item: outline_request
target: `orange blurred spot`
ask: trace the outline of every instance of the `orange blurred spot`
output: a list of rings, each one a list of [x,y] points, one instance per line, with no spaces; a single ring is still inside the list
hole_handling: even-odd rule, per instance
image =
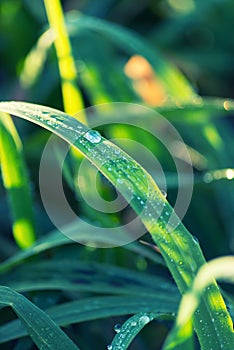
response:
[[[133,84],[134,88],[143,101],[152,106],[158,106],[163,104],[166,99],[166,95],[164,90],[159,80],[154,72],[152,67],[148,61],[143,57],[139,55],[133,55],[125,65],[124,70],[126,75],[133,80]]]

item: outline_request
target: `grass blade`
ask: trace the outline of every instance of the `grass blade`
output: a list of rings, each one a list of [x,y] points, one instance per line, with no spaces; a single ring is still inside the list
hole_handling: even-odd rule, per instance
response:
[[[62,84],[62,91],[63,97],[64,107],[67,113],[73,114],[83,109],[83,100],[80,92],[77,85],[77,75],[75,63],[73,58],[72,51],[68,35],[66,28],[62,9],[61,4],[59,0],[44,0],[46,11],[50,25],[51,30],[55,33],[55,38],[54,42],[58,59],[59,68]],[[85,124],[85,115],[84,113],[82,120]]]
[[[40,350],[53,350],[55,349],[60,350],[68,349],[71,350],[78,350],[78,348],[61,330],[50,318],[49,316],[37,307],[24,297],[16,292],[7,287],[0,286],[0,304],[7,306],[11,306],[16,313],[27,330],[28,333]]]
[[[40,290],[65,290],[82,291],[96,293],[102,293],[104,289],[106,293],[123,294],[140,295],[144,296],[151,295],[152,298],[155,294],[160,297],[167,294],[168,300],[178,299],[178,290],[174,284],[159,276],[151,276],[144,273],[134,272],[134,271],[113,266],[109,264],[87,263],[79,262],[79,266],[76,266],[76,259],[67,260],[65,259],[60,260],[56,259],[49,261],[45,261],[38,263],[32,262],[16,268],[1,279],[2,283],[20,292]],[[35,281],[35,274],[38,276]]]
[[[27,172],[26,166],[23,155],[22,144],[11,117],[7,114],[1,113],[0,116],[0,163],[4,185],[6,189],[9,198],[10,206],[13,218],[13,223],[12,227],[15,240],[19,247],[26,248],[32,245],[35,241],[35,236],[34,217],[32,209],[32,203],[30,187],[30,183]]]
[[[70,239],[59,231],[54,231],[39,240],[29,248],[16,254],[8,259],[0,263],[0,272],[2,273],[7,271],[11,269],[16,265],[18,265],[28,258],[36,255],[53,248],[65,245],[72,244],[77,241],[82,242],[92,241],[94,234],[93,230],[87,230],[87,226],[79,222],[79,225],[75,224],[68,225],[66,229],[69,233],[69,237],[75,240],[74,241]],[[136,241],[124,246],[124,248],[128,250],[136,253],[143,256],[160,265],[164,265],[164,261],[162,260],[161,256],[155,254],[153,250],[141,244],[137,241]],[[113,239],[115,238],[104,235],[101,237],[96,237],[94,243],[99,243],[97,242],[108,244],[118,244],[119,238]],[[119,229],[118,237],[121,236],[129,234],[123,230]],[[98,238],[101,239],[99,242]]]
[[[135,315],[130,318],[120,327],[119,328],[116,324],[115,330],[117,333],[113,340],[111,344],[107,346],[107,350],[116,350],[120,349],[122,350],[126,350],[130,344],[141,330],[151,321],[154,319],[161,318],[162,316],[158,314],[152,313],[147,313],[143,312]]]
[[[102,19],[86,16],[79,13],[75,14],[74,12],[66,16],[70,30],[70,35],[72,36],[77,34],[82,35],[82,32],[92,31],[97,32],[110,39],[112,43],[115,42],[121,49],[125,49],[131,54],[139,54],[146,58],[154,68],[157,75],[169,96],[169,99],[183,101],[189,101],[196,98],[196,95],[190,85],[183,76],[177,69],[161,58],[159,53],[145,40],[133,32],[118,25],[106,21]]]
[[[170,334],[162,350],[171,350],[187,341],[192,334],[192,325],[191,321],[194,314],[200,302],[202,295],[206,289],[210,289],[214,279],[221,279],[227,281],[234,282],[234,256],[225,256],[227,257],[218,258],[211,261],[202,266],[198,272],[193,282],[193,284],[189,292],[185,294],[182,298],[175,325]],[[231,337],[232,344],[234,345],[234,331]],[[204,343],[204,349],[208,348],[208,343],[206,346]],[[226,348],[226,344],[222,344],[222,348]],[[223,315],[224,323],[226,315]],[[219,331],[217,328],[217,332]],[[209,334],[206,336],[210,336]]]

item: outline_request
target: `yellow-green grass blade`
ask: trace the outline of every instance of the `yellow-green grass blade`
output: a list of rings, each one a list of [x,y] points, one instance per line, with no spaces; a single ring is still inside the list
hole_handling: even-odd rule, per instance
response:
[[[55,37],[54,42],[57,55],[60,74],[62,85],[62,92],[65,112],[73,114],[83,109],[84,106],[82,96],[78,88],[77,81],[77,75],[75,63],[72,53],[72,49],[70,43],[69,37],[67,32],[62,9],[61,4],[59,0],[44,0],[47,16],[49,21],[50,27]],[[81,121],[86,122],[84,113]]]
[[[181,223],[168,202],[150,176],[144,169],[123,151],[96,132],[92,131],[72,117],[62,112],[46,107],[21,102],[0,102],[0,111],[11,113],[42,126],[55,133],[72,145],[78,148],[108,179],[111,183],[118,187],[118,189],[129,202],[141,219],[159,248],[174,278],[181,293],[185,293],[191,285],[199,269],[205,262],[199,244]],[[212,348],[218,350],[224,345],[226,350],[233,350],[233,325],[218,287],[214,280],[209,290],[203,293],[201,302],[194,318],[194,324],[201,346],[205,349]],[[207,339],[207,334],[211,335]]]
[[[26,248],[32,245],[35,240],[35,233],[33,207],[30,188],[30,184],[24,159],[22,144],[11,117],[7,114],[1,112],[0,117],[0,163],[3,181],[5,187],[9,198],[10,207],[13,219],[12,229],[16,243],[22,248]]]
[[[217,258],[203,265],[199,270],[193,282],[192,286],[189,291],[182,298],[179,309],[178,314],[175,325],[168,337],[166,342],[162,350],[171,350],[187,341],[192,334],[192,318],[200,302],[203,292],[210,289],[214,279],[221,279],[230,282],[234,283],[234,256],[227,256],[225,257]],[[221,344],[221,348],[225,349],[228,348],[225,343]],[[234,332],[231,338],[234,347]],[[207,334],[207,337],[210,337],[210,334]],[[217,332],[221,331],[217,328]]]
[[[55,323],[48,315],[37,307],[27,299],[25,297],[9,288],[8,287],[0,286],[0,304],[6,306],[11,306],[21,321],[30,336],[39,349],[44,350],[62,350],[66,349],[73,350],[80,350]]]

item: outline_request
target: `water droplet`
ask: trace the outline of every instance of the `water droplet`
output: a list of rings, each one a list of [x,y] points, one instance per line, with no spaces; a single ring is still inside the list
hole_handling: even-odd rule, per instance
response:
[[[92,143],[98,143],[100,142],[102,138],[100,133],[98,131],[94,130],[89,130],[89,131],[85,133],[84,137],[89,141]]]
[[[193,241],[197,244],[199,244],[199,241],[197,237],[193,235],[192,234]]]
[[[163,195],[166,199],[167,195],[167,192],[163,189],[161,189],[162,196]]]
[[[213,178],[213,175],[210,173],[206,173],[203,178],[204,182],[208,183],[212,182]]]
[[[117,324],[114,326],[114,330],[117,334],[118,333],[121,331],[121,326],[122,328],[121,324]]]
[[[117,181],[119,184],[123,184],[123,180],[119,178],[118,177]]]
[[[107,345],[107,350],[112,350],[112,345]]]
[[[137,322],[136,321],[132,321],[131,324],[131,326],[135,327],[137,324]]]
[[[150,318],[146,315],[140,317],[138,322],[141,327],[142,327],[148,323],[150,322]]]

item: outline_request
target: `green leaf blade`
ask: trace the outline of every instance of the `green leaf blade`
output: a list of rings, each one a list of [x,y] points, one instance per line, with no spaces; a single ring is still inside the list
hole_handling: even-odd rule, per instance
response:
[[[40,350],[55,350],[53,349],[62,350],[66,349],[73,350],[79,350],[77,346],[72,342],[50,318],[46,313],[45,313],[24,297],[7,287],[0,286],[0,304],[7,305],[11,306],[18,316],[25,327],[28,333]]]
[[[13,218],[13,231],[14,237],[19,247],[24,249],[30,247],[35,241],[35,232],[34,217],[32,207],[32,201],[30,188],[30,184],[24,159],[23,154],[21,141],[18,135],[17,131],[11,118],[8,114],[1,113],[0,118],[0,163],[4,185],[6,189],[9,198],[10,206]]]

